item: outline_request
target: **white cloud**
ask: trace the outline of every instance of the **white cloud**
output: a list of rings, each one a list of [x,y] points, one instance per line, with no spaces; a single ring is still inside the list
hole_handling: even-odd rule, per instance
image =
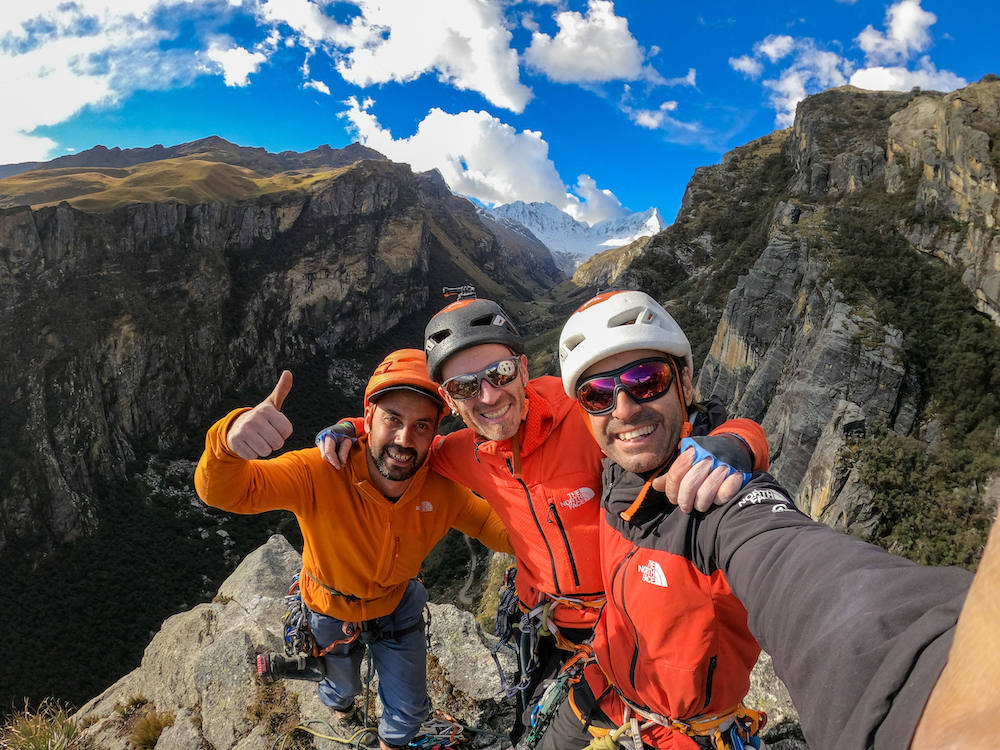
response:
[[[660,129],[669,119],[667,113],[676,110],[678,105],[677,101],[668,101],[661,104],[659,108],[655,110],[641,109],[630,109],[626,111],[634,122],[640,126],[649,129]]]
[[[610,190],[598,188],[595,180],[588,175],[580,174],[575,188],[576,196],[568,196],[575,211],[568,211],[576,220],[585,222],[592,225],[601,221],[620,218],[630,213]]]
[[[246,87],[249,83],[249,75],[258,71],[261,65],[267,58],[263,53],[250,51],[235,45],[224,49],[221,44],[215,44],[206,52],[206,56],[220,67],[223,72],[225,85],[232,87]]]
[[[770,92],[770,102],[776,113],[776,126],[787,127],[793,124],[796,105],[810,93],[814,93],[847,83],[845,66],[850,67],[850,63],[834,53],[817,49],[811,40],[799,40],[796,45],[795,60],[791,66],[782,71],[778,79],[765,80],[763,84]]]
[[[921,67],[915,70],[909,70],[901,66],[889,67],[876,66],[858,70],[850,78],[851,85],[866,89],[903,91],[916,87],[929,90],[949,91],[963,87],[968,83],[965,79],[948,71],[938,71],[928,58],[924,57],[920,62]]]
[[[773,63],[787,56],[793,49],[795,45],[795,39],[787,35],[770,35],[754,45],[754,49],[755,53],[765,55]]]
[[[682,77],[674,78],[665,80],[664,84],[668,86],[683,86],[696,87],[696,68],[689,68],[687,74]]]
[[[586,192],[578,197],[569,193],[548,154],[548,144],[537,131],[517,130],[484,111],[449,114],[437,108],[432,108],[411,137],[397,139],[381,126],[371,110],[373,102],[369,99],[361,104],[352,96],[345,103],[349,106],[343,115],[351,124],[360,142],[382,153],[392,160],[407,163],[416,171],[438,169],[452,190],[490,205],[497,205],[518,200],[548,202],[578,217],[606,214],[617,200],[609,191],[599,190],[590,178],[581,175],[577,188]]]
[[[877,31],[869,24],[855,40],[866,54],[866,60],[869,65],[905,62],[913,54],[924,51],[930,44],[928,28],[937,21],[936,15],[921,8],[920,0],[902,0],[886,10],[886,32]]]
[[[862,88],[882,90],[908,90],[914,86],[948,91],[966,85],[966,80],[949,71],[938,71],[928,56],[920,57],[914,69],[906,65],[915,54],[926,49],[931,42],[928,30],[936,21],[936,16],[922,9],[919,0],[900,0],[887,10],[885,18],[886,31],[877,31],[870,24],[855,38],[865,55],[865,67],[850,58],[820,48],[812,38],[796,38],[786,35],[771,35],[754,45],[753,54],[729,59],[730,67],[755,80],[763,76],[766,63],[773,63],[790,58],[783,69],[762,81],[776,114],[775,123],[781,128],[793,124],[796,104],[808,95],[848,83]]]
[[[525,62],[554,81],[565,83],[601,82],[616,80],[636,80],[644,75],[643,54],[636,40],[629,32],[627,19],[615,15],[613,2],[606,0],[589,0],[586,15],[573,11],[562,11],[554,16],[560,29],[554,37],[539,31],[533,32],[531,45],[524,52]]]
[[[310,88],[329,96],[331,92],[328,85],[322,81],[313,79],[310,79],[302,85],[306,88]]]
[[[35,129],[64,122],[87,106],[112,106],[137,89],[162,89],[191,81],[202,68],[194,51],[161,46],[174,33],[156,26],[156,14],[168,15],[191,4],[186,0],[41,0],[29,3],[6,3],[0,18],[0,101],[18,103],[6,108],[0,119],[0,163],[45,160],[58,150],[58,144],[48,137],[34,134]],[[218,14],[220,24],[225,22],[225,13]]]
[[[728,63],[734,69],[742,73],[753,80],[759,78],[763,71],[763,64],[759,61],[748,55],[743,55],[736,58],[729,58]]]
[[[262,18],[270,23],[287,24],[306,47],[322,46],[337,58],[336,69],[347,82],[363,87],[390,82],[409,82],[432,72],[440,80],[458,89],[478,92],[495,105],[521,113],[531,96],[531,90],[520,82],[517,52],[511,47],[512,35],[505,27],[499,4],[474,0],[451,0],[447,4],[436,0],[352,0],[359,13],[349,24],[340,24],[325,14],[320,3],[309,0],[268,0],[261,7]]]

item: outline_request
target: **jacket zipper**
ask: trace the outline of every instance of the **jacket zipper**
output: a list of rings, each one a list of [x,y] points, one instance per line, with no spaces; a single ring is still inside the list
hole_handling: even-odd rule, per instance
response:
[[[629,681],[635,694],[639,694],[635,683],[635,672],[639,653],[638,642],[638,631],[625,605],[625,575],[622,575],[618,592],[619,610],[627,620],[632,629],[633,637],[633,649],[629,669]],[[627,562],[635,555],[639,548],[633,544],[632,548],[617,566],[612,576],[612,593],[615,581]]]
[[[717,666],[717,656],[712,656],[709,661],[706,683],[706,692],[705,707],[707,708],[711,701],[713,681],[714,672]]]
[[[532,503],[531,496],[527,486],[521,478],[514,475],[512,464],[508,458],[506,462],[511,474],[521,486],[525,495],[527,502],[537,529],[545,544],[549,556],[552,575],[555,588],[555,594],[560,595],[562,594],[558,579],[554,557],[552,550]]]
[[[553,523],[552,518],[556,518],[554,522],[557,526],[562,537],[572,572],[575,586],[579,587],[580,583],[577,568],[570,543],[562,521],[555,504],[550,502],[549,505],[549,512],[547,520],[549,523]]]

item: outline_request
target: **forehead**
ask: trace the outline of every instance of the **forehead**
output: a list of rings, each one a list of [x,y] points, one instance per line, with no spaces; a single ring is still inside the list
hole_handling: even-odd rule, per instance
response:
[[[429,398],[410,391],[401,390],[388,392],[375,403],[376,407],[411,421],[435,421],[439,413],[439,406]]]
[[[442,368],[442,378],[446,380],[454,376],[478,371],[495,362],[512,356],[510,349],[501,344],[490,343],[474,346],[456,353],[447,359]]]
[[[645,349],[639,349],[635,350],[630,350],[607,357],[595,363],[581,374],[581,379],[594,375],[618,369],[638,360],[654,357],[658,357],[669,356],[660,351]]]

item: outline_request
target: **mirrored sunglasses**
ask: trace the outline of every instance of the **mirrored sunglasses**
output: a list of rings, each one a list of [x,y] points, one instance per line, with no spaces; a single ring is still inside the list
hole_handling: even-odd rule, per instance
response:
[[[519,357],[513,357],[490,364],[478,372],[459,375],[448,379],[442,384],[442,388],[455,400],[465,400],[477,396],[481,390],[481,384],[484,379],[493,386],[498,388],[508,385],[517,378],[519,371]]]
[[[576,399],[589,414],[598,415],[610,413],[615,407],[619,390],[624,390],[634,400],[639,403],[651,401],[665,394],[672,384],[674,372],[667,360],[662,358],[647,358],[630,363],[618,369],[590,377],[579,385],[576,391]]]

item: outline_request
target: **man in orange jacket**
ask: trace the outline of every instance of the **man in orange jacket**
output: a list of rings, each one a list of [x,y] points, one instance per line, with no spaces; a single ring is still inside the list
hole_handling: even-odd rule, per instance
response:
[[[194,479],[199,496],[209,505],[241,514],[286,508],[296,515],[304,540],[301,593],[310,613],[309,626],[321,650],[337,643],[325,656],[326,678],[318,685],[319,699],[349,720],[360,686],[360,662],[367,642],[380,678],[379,695],[385,708],[378,727],[382,750],[405,746],[413,739],[430,710],[426,684],[426,649],[422,613],[428,594],[416,576],[426,555],[452,526],[494,549],[512,553],[508,534],[497,515],[470,491],[432,471],[424,463],[445,407],[427,373],[424,353],[412,349],[393,352],[377,367],[365,390],[363,450],[355,451],[345,471],[334,471],[314,448],[289,452],[266,461],[258,460],[281,448],[293,429],[280,409],[292,386],[291,372],[284,371],[270,396],[256,407],[235,410],[211,427]]]
[[[575,646],[589,639],[605,596],[600,569],[599,543],[602,452],[589,432],[586,416],[554,376],[529,378],[522,337],[498,303],[484,299],[464,299],[446,306],[431,319],[424,330],[429,373],[452,409],[470,427],[437,439],[429,460],[434,469],[468,487],[490,503],[510,531],[517,562],[516,590],[522,617],[522,662],[534,662],[529,678],[518,684],[522,698],[522,724],[513,728],[512,741],[517,740],[540,693],[543,679],[554,675]],[[682,510],[709,505],[718,497],[730,497],[740,486],[744,477],[727,466],[705,462],[692,469],[692,451],[672,466],[664,481],[671,481]],[[715,434],[729,434],[738,447],[731,460],[743,462],[742,470],[767,467],[768,449],[762,428],[749,420],[726,420],[722,404],[715,400],[706,406],[717,419]],[[325,456],[336,467],[347,454],[338,455],[335,441],[323,439],[335,426],[317,436]],[[531,638],[539,631],[553,633],[552,637]]]

